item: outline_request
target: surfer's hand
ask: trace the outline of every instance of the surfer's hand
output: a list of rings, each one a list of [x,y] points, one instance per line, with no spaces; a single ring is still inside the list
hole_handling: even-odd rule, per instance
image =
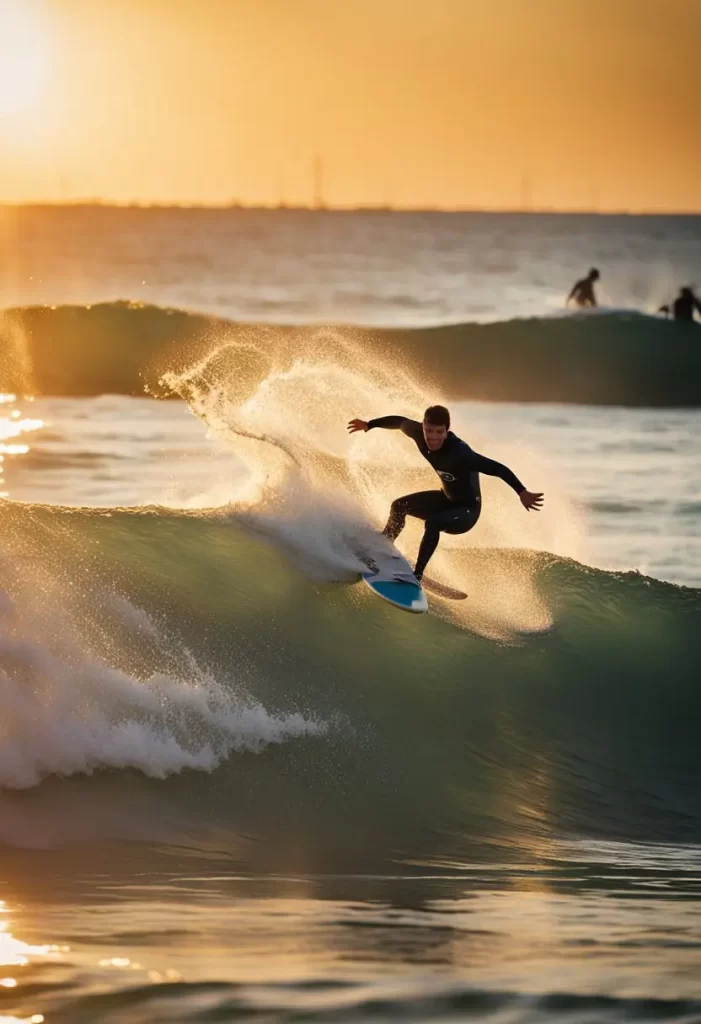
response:
[[[543,493],[535,493],[524,489],[519,495],[520,500],[522,504],[527,511],[532,510],[539,511],[543,505],[544,497]]]
[[[348,423],[347,428],[349,433],[357,432],[361,431],[366,432],[369,428],[368,422],[361,419],[355,418]]]

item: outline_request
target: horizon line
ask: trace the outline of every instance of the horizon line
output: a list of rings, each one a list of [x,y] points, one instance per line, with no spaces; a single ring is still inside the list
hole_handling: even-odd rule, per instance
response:
[[[239,201],[222,202],[126,200],[87,197],[67,200],[57,199],[0,200],[0,208],[28,209],[35,208],[87,208],[197,210],[263,212],[300,212],[313,214],[336,213],[390,213],[405,214],[422,213],[455,214],[551,215],[616,216],[701,216],[701,209],[622,208],[606,210],[583,207],[563,208],[544,206],[525,209],[520,207],[458,206],[404,206],[381,204],[348,204],[340,205],[326,204],[318,206],[307,203],[247,203]]]

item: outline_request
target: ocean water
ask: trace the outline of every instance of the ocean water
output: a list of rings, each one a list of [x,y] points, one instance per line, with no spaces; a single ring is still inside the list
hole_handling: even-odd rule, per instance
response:
[[[125,299],[189,309],[243,321],[286,323],[336,322],[395,327],[509,319],[544,315],[561,310],[572,284],[594,265],[600,269],[599,299],[604,306],[652,312],[675,296],[680,285],[701,285],[701,216],[609,216],[537,214],[351,212],[282,210],[68,207],[0,207],[0,291],[3,307],[37,304],[92,303]]]
[[[701,831],[698,738],[701,721],[701,410],[692,371],[701,329],[662,323],[651,313],[677,284],[692,283],[701,263],[701,219],[220,211],[4,209],[3,217],[4,357],[0,362],[0,449],[4,500],[0,502],[0,1019],[17,1022],[202,1022],[252,1020],[471,1020],[496,1022],[701,1021]],[[526,514],[508,487],[483,478],[484,510],[473,533],[441,540],[433,574],[468,591],[466,603],[433,602],[429,616],[406,616],[375,600],[358,582],[357,544],[369,544],[393,497],[434,482],[407,440],[388,431],[348,437],[346,420],[396,411],[415,415],[436,399],[450,402],[456,432],[546,494],[544,512]],[[562,293],[591,262],[600,265],[611,311],[584,317],[559,315]],[[411,558],[421,534],[410,524],[399,543]]]

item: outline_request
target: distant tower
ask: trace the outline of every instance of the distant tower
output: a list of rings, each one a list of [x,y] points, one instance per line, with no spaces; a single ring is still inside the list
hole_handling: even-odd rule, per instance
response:
[[[323,190],[323,180],[324,170],[323,159],[318,155],[314,157],[313,170],[313,208],[319,210],[325,208]]]
[[[520,210],[523,212],[527,212],[531,210],[532,199],[531,194],[532,192],[531,179],[529,175],[523,174],[521,178],[520,193]]]

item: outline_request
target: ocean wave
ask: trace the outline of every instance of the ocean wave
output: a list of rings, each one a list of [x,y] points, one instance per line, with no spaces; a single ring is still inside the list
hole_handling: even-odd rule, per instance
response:
[[[369,329],[345,326],[308,327],[243,324],[201,314],[125,301],[83,306],[31,307],[6,310],[0,318],[0,335],[4,354],[0,371],[0,390],[45,395],[73,395],[165,393],[159,383],[163,373],[176,371],[234,342],[241,350],[250,342],[282,368],[332,345],[350,350],[358,362],[380,358],[394,364],[398,370],[432,382],[452,398],[498,401],[553,402],[640,406],[697,406],[701,404],[701,351],[698,328],[632,312],[609,312],[594,316],[576,314],[490,323],[467,323],[423,329]],[[239,367],[241,378],[253,386],[260,374],[260,365],[242,358]]]
[[[37,845],[123,835],[228,854],[245,862],[254,847],[257,868],[369,869],[397,858],[412,864],[446,863],[475,847],[531,851],[560,836],[700,841],[698,738],[701,721],[698,668],[701,653],[701,592],[626,573],[606,572],[542,552],[484,549],[464,551],[458,564],[476,616],[495,582],[548,617],[547,627],[492,639],[437,601],[428,616],[404,616],[355,585],[352,561],[328,562],[326,581],[291,557],[284,536],[263,536],[246,517],[232,512],[177,513],[159,509],[90,511],[7,504],[0,507],[4,554],[0,641],[0,834],[6,843]]]
[[[137,1007],[157,1001],[161,1013],[171,1018],[211,1021],[251,1017],[252,1003],[256,1013],[280,1022],[345,1020],[349,1024],[390,1019],[439,1020],[444,1022],[472,1020],[485,1024],[585,1024],[624,1024],[663,1021],[667,1024],[694,1024],[701,1010],[701,1000],[690,998],[620,997],[571,991],[564,987],[553,992],[524,992],[428,979],[425,972],[417,971],[416,979],[381,980],[369,985],[350,980],[318,978],[308,981],[253,985],[227,982],[163,981],[156,987],[129,985],[119,992],[98,992],[90,996],[90,1008],[96,1019],[114,1019],[115,1009],[125,1017]]]

